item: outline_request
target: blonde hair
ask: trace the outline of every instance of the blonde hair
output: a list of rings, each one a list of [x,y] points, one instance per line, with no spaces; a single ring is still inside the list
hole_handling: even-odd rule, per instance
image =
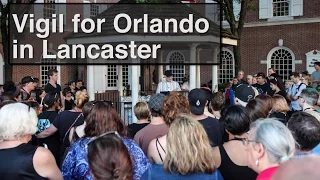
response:
[[[303,75],[302,78],[306,79],[304,80],[308,82],[306,85],[308,86],[311,85],[311,77],[307,75]]]
[[[191,116],[184,114],[180,114],[172,123],[170,127],[169,131],[167,135],[167,152],[166,157],[164,161],[164,167],[167,172],[172,173],[184,174],[191,173],[211,173],[215,171],[215,166],[212,149],[207,135],[202,125],[198,121],[193,119]]]
[[[81,91],[77,91],[75,97],[75,103],[76,107],[80,108],[81,109],[83,108],[84,104],[88,102],[89,101],[89,97],[87,93],[88,92]]]
[[[285,112],[285,113],[289,111],[290,109],[286,100],[283,96],[276,94],[273,97],[273,102],[272,111],[275,112]]]
[[[134,107],[134,113],[138,120],[145,119],[146,119],[150,116],[149,107],[148,109],[148,104],[145,102],[138,102]]]
[[[38,118],[36,113],[34,109],[29,107],[25,104],[21,103],[14,103],[3,106],[0,111],[0,142],[6,140],[17,140],[21,137],[28,135],[32,135],[36,133],[37,129]]]

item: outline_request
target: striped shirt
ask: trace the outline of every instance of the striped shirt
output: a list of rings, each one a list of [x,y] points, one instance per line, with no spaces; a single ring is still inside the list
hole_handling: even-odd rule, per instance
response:
[[[177,82],[173,81],[169,82],[165,81],[163,81],[159,83],[157,89],[156,93],[164,92],[169,91],[181,91],[180,85]]]

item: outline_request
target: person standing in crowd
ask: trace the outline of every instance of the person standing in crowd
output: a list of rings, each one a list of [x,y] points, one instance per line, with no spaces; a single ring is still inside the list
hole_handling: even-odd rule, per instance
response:
[[[189,75],[185,74],[184,78],[183,79],[183,83],[181,89],[187,91],[189,91]]]
[[[299,97],[302,91],[302,90],[306,88],[306,85],[301,82],[299,77],[299,73],[295,72],[293,72],[292,74],[291,72],[290,78],[293,82],[294,83],[289,90],[287,96],[289,100],[290,98],[290,112],[289,110],[288,115],[289,119],[290,117],[293,113],[297,111],[301,111],[302,109],[299,104]]]
[[[31,93],[34,89],[35,91],[35,86],[34,82],[35,82],[34,78],[30,76],[28,76],[24,77],[21,81],[22,86],[21,91],[22,97],[22,101],[27,101],[31,100],[36,101],[31,97]]]
[[[320,167],[320,157],[316,155],[308,155],[310,156],[306,156],[298,158],[293,158],[286,162],[280,165],[278,169],[272,178],[272,180],[319,180],[320,175],[320,171],[316,170],[315,171],[315,167]]]
[[[75,83],[76,83],[75,86],[75,92],[82,90],[80,88],[84,85],[82,80],[78,79]]]
[[[301,80],[301,82],[305,84],[307,87],[308,88],[314,88],[312,86],[311,77],[309,75],[305,75],[303,74],[300,80]]]
[[[254,85],[254,87],[258,90],[259,94],[270,94],[268,95],[272,94],[272,91],[270,86],[266,81],[266,77],[264,73],[261,72],[257,74],[257,84]]]
[[[69,87],[72,94],[72,96],[73,98],[76,92],[75,91],[76,85],[74,80],[70,80],[66,85],[68,85],[68,87]]]
[[[223,142],[222,134],[222,130],[219,121],[216,119],[208,116],[204,114],[204,111],[205,107],[208,103],[207,98],[205,92],[201,89],[196,88],[196,89],[191,90],[188,95],[190,110],[192,117],[200,122],[203,126],[205,130],[206,131],[211,144],[213,147],[221,145]]]
[[[15,86],[14,82],[10,81],[8,81],[4,84],[3,88],[4,92],[2,94],[2,100],[3,102],[6,101],[12,100],[18,102],[22,101],[22,97],[20,89],[16,86]]]
[[[237,77],[236,78],[238,82],[238,84],[245,84],[246,82],[244,78],[244,71],[243,70],[239,70],[237,74]]]
[[[159,83],[157,88],[156,93],[166,92],[175,91],[180,91],[181,89],[179,83],[175,81],[173,81],[173,75],[171,71],[172,70],[166,70],[164,74],[165,76],[165,81],[163,81]]]
[[[253,75],[252,85],[256,85],[257,83],[257,74]]]
[[[63,93],[64,98],[65,96],[64,100],[65,98],[65,103],[64,101],[65,106],[64,110],[69,110],[73,109],[74,105],[74,98],[72,97],[72,93],[70,88],[69,87],[65,87],[67,88],[64,88]]]
[[[256,94],[252,86],[244,84],[243,85],[239,85],[236,89],[235,94],[235,103],[236,105],[240,105],[244,107],[246,107],[249,100],[254,99],[256,95]]]
[[[136,133],[145,127],[149,124],[150,110],[149,112],[148,104],[144,102],[138,102],[134,107],[134,114],[137,118],[138,122],[136,123],[130,124],[128,127],[129,136],[133,139]]]
[[[247,75],[247,84],[252,85],[253,83],[253,76],[251,75]]]
[[[63,162],[63,159],[66,152],[70,146],[69,137],[68,139],[70,130],[72,127],[82,125],[84,122],[83,114],[82,113],[82,109],[85,103],[89,100],[88,94],[80,91],[76,93],[75,105],[74,109],[68,111],[64,111],[60,112],[53,122],[49,127],[37,135],[38,138],[44,138],[48,137],[52,135],[56,132],[59,131],[59,137],[61,142],[60,153],[60,162]]]
[[[162,180],[166,179],[171,180],[189,179],[214,180],[222,180],[221,174],[215,167],[214,156],[210,144],[208,137],[203,127],[199,122],[188,115],[178,115],[173,121],[168,132],[166,144],[167,150],[163,165],[154,164],[145,172],[141,178],[141,180]]]
[[[129,153],[132,158],[133,170],[133,180],[139,180],[142,175],[147,169],[150,165],[149,161],[137,144],[131,139],[127,137],[127,129],[123,121],[115,109],[110,102],[102,101],[98,101],[94,103],[93,102],[93,106],[85,120],[86,124],[84,131],[85,136],[74,143],[70,148],[63,163],[62,168],[62,173],[65,180],[70,179],[85,179],[90,180],[94,179],[91,168],[89,166],[87,155],[87,147],[90,146],[90,142],[99,136],[103,136],[103,134],[112,131],[117,131],[122,141],[125,145]],[[78,91],[77,94],[82,92]]]
[[[92,138],[88,145],[88,161],[91,168],[93,176],[95,180],[113,180],[117,179],[122,180],[133,180],[133,164],[128,150],[125,145],[122,141],[120,136],[117,131],[110,131],[112,132],[107,132],[99,136]]]
[[[162,94],[158,93],[151,96],[148,103],[148,106],[151,113],[151,123],[149,124],[145,127],[138,131],[134,137],[134,141],[138,144],[147,156],[149,143],[154,139],[160,136],[160,137],[168,133],[168,126],[165,122],[163,116],[163,105],[162,105],[166,97]]]
[[[313,116],[305,112],[297,112],[292,115],[288,122],[288,127],[289,129],[292,133],[294,138],[297,143],[295,157],[298,157],[313,154],[312,150],[320,143],[320,122]],[[320,152],[316,152],[315,154],[319,154]]]
[[[276,79],[278,78],[273,78],[275,79],[270,79],[269,82],[270,82],[270,86],[273,92],[272,95],[278,94],[279,95],[284,96],[282,97],[287,98],[287,93],[286,93],[284,85],[283,84],[283,88],[279,88],[281,87],[280,82]]]
[[[222,123],[225,130],[228,135],[228,142],[224,143],[224,144],[214,148],[214,152],[213,155],[216,167],[218,168],[222,175],[224,180],[255,180],[258,174],[248,167],[246,146],[245,145],[245,140],[247,136],[247,131],[249,130],[250,122],[249,116],[244,107],[237,105],[232,105],[224,109],[220,122]]]
[[[276,171],[279,165],[294,156],[295,150],[295,141],[289,129],[282,123],[274,119],[262,119],[251,123],[249,132],[246,141],[248,157],[248,166],[252,169],[259,174],[256,180],[271,180],[271,178]]]
[[[207,98],[207,102],[208,102],[205,107],[204,112],[205,115],[209,117],[215,118],[215,117],[212,113],[211,103],[213,94],[210,89],[211,88],[205,87],[200,87],[200,89],[202,89],[205,93]]]
[[[273,101],[272,97],[266,94],[263,94],[256,97],[256,98],[249,101],[246,107],[247,112],[248,110],[250,120],[253,122],[261,118],[267,118],[269,114],[272,109],[273,105]]]
[[[178,115],[183,113],[187,114],[191,114],[190,113],[189,103],[186,97],[178,93],[174,92],[172,93],[166,97],[163,103],[163,109],[162,114],[164,118],[166,125],[170,127],[171,123],[176,119]],[[167,133],[163,136],[158,136],[149,143],[148,152],[148,157],[152,163],[161,164],[163,164],[167,152]]]
[[[43,100],[43,112],[39,114],[38,119],[39,119],[37,127],[38,127],[38,132],[36,133],[41,133],[41,132],[50,127],[50,126],[53,122],[58,114],[56,109],[58,109],[60,104],[60,100],[59,97],[52,93],[47,93],[49,94],[46,94]],[[36,145],[46,147],[49,149],[55,158],[56,162],[59,167],[60,163],[60,145],[61,145],[58,132],[57,132],[53,134],[53,135],[46,138],[40,139],[35,139],[38,141],[33,143]]]
[[[271,74],[268,78],[268,84],[270,84],[270,80],[274,79],[275,80],[277,81],[277,84],[280,89],[281,90],[285,90],[285,85],[281,77],[275,73]],[[272,95],[274,94],[270,94],[268,95]]]
[[[268,77],[272,76],[271,75],[276,73],[275,69],[273,68],[268,68]]]
[[[49,82],[45,85],[44,89],[46,93],[57,93],[60,97],[61,102],[62,106],[62,108],[65,108],[64,102],[64,98],[62,92],[61,86],[58,83],[57,85],[58,77],[58,71],[55,69],[50,69],[49,71],[48,69],[47,75],[49,79]]]
[[[24,179],[39,179],[62,180],[62,176],[53,156],[50,151],[42,147],[37,147],[28,143],[31,139],[32,135],[37,132],[37,124],[38,120],[36,112],[33,109],[22,103],[11,103],[13,104],[8,104],[2,107],[0,111],[0,160],[1,158],[0,168],[1,180]]]
[[[315,62],[314,65],[316,71],[314,71],[311,75],[312,86],[313,88],[317,88],[318,84],[319,86],[320,80],[320,62]]]
[[[313,109],[314,106],[317,105],[317,102],[319,98],[319,94],[315,89],[311,88],[305,88],[307,89],[303,89],[300,95],[298,100],[299,102],[299,104],[303,111],[312,115],[320,122],[320,113]]]
[[[272,99],[273,105],[271,110],[268,116],[270,118],[275,118],[277,119],[284,124],[288,123],[287,122],[287,117],[286,117],[289,110],[290,109],[286,100],[283,96],[276,94],[275,94]]]
[[[213,114],[215,118],[219,120],[221,116],[221,111],[225,105],[225,100],[224,100],[225,98],[222,92],[215,92],[212,97],[211,104],[212,114]]]

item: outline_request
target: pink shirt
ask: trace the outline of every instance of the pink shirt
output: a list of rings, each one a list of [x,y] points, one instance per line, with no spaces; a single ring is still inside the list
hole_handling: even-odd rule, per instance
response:
[[[278,166],[274,167],[273,167],[266,169],[259,174],[256,180],[271,180],[271,178],[278,168]]]

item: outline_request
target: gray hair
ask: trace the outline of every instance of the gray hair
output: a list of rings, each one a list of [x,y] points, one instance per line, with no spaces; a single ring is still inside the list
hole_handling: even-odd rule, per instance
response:
[[[307,89],[303,89],[300,95],[305,101],[308,105],[316,105],[319,98],[319,94],[315,89],[311,88],[305,88]]]
[[[266,118],[264,119],[260,119],[254,122],[250,125],[250,128],[256,128],[255,132],[253,132],[253,138],[254,142],[260,143],[263,145],[267,152],[270,162],[275,163],[281,163],[287,160],[294,155],[295,151],[295,141],[289,129],[281,122],[273,118]]]
[[[21,103],[12,103],[14,104],[9,104],[2,107],[0,111],[0,141],[11,140],[17,140],[22,137],[26,135],[33,135],[37,130],[37,124],[38,120],[37,115],[34,109],[30,108],[26,105]]]

